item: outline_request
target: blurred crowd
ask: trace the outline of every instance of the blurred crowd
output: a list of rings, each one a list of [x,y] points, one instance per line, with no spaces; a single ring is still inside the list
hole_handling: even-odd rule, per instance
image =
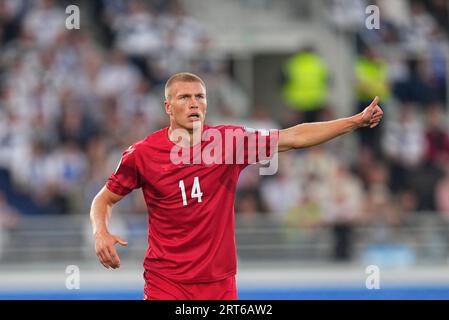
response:
[[[250,105],[250,99],[234,79],[232,60],[211,50],[212,37],[201,23],[188,15],[180,0],[90,0],[79,31],[64,28],[67,15],[61,3],[51,0],[0,0],[0,223],[2,215],[87,213],[93,197],[116,167],[123,149],[169,123],[163,109],[163,84],[172,73],[187,70],[201,75],[207,84],[209,109],[208,116],[211,123],[242,123],[261,128],[280,128],[293,122],[272,119]],[[375,1],[381,11],[380,30],[367,30],[364,25],[366,16],[363,0],[333,0],[329,21],[333,29],[355,39],[354,84],[354,113],[369,104],[371,97],[380,95],[386,118],[381,126],[373,130],[359,130],[351,162],[345,161],[340,152],[340,140],[307,150],[301,150],[281,155],[279,172],[273,176],[259,176],[257,166],[251,166],[242,173],[237,192],[236,211],[241,215],[255,212],[277,216],[284,223],[298,227],[331,224],[344,243],[336,252],[341,258],[348,254],[344,244],[351,225],[368,222],[400,225],[404,214],[417,211],[438,212],[449,217],[449,139],[445,106],[447,71],[445,52],[448,35],[448,3],[444,0],[412,1],[407,0]],[[332,119],[334,112],[324,98],[313,113],[303,111],[300,106],[290,106],[304,119],[323,120]],[[144,213],[146,209],[141,193],[135,192],[120,203],[121,211]]]
[[[329,22],[335,32],[346,37],[349,43],[353,43],[355,52],[353,73],[354,113],[362,111],[376,95],[380,97],[385,114],[383,122],[375,129],[359,129],[356,133],[357,139],[351,161],[342,154],[341,142],[333,142],[306,152],[299,152],[299,156],[289,154],[279,174],[262,185],[260,199],[267,199],[267,212],[276,212],[285,217],[288,225],[295,223],[299,226],[319,226],[324,224],[332,226],[336,241],[334,253],[336,259],[349,259],[352,251],[354,226],[366,224],[387,226],[393,229],[401,227],[409,214],[437,214],[449,219],[448,203],[449,195],[449,137],[447,109],[447,83],[449,3],[441,0],[418,1],[398,0],[392,1],[334,0],[329,11]],[[332,106],[328,104],[329,69],[317,50],[307,47],[290,58],[286,65],[286,77],[288,81],[284,88],[285,101],[301,118],[312,121],[332,119]],[[369,4],[379,7],[379,29],[368,29],[366,23],[368,14],[375,14],[375,10],[365,11]],[[300,94],[290,90],[291,83],[310,95]],[[291,167],[299,169],[297,173],[291,174]],[[386,242],[389,234],[382,236]]]
[[[211,108],[211,118],[223,116],[244,116],[248,109],[248,99],[238,87],[233,97],[228,94],[237,87],[228,73],[229,65],[225,57],[215,57],[208,53],[209,36],[203,26],[185,13],[181,2],[175,0],[165,1],[85,1],[80,30],[65,29],[66,12],[63,3],[50,0],[0,0],[0,189],[12,208],[25,214],[62,214],[87,211],[94,195],[104,184],[106,178],[115,170],[122,152],[130,145],[169,123],[163,108],[163,85],[170,75],[176,72],[187,70],[201,74],[208,84],[209,103],[217,108]],[[136,193],[119,204],[125,211],[144,212],[144,206],[140,194]]]

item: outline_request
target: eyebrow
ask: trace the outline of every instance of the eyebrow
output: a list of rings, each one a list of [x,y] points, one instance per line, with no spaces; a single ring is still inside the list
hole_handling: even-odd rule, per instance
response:
[[[191,96],[193,95],[198,96],[204,96],[207,94],[203,93],[197,93],[193,94],[189,93],[180,93],[176,95],[176,97]]]

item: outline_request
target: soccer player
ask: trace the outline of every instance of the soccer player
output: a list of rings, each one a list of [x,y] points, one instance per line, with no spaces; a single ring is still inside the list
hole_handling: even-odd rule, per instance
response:
[[[202,79],[191,73],[174,74],[165,84],[165,110],[170,119],[170,125],[152,134],[128,148],[123,154],[119,166],[93,200],[90,214],[94,237],[96,254],[105,268],[120,268],[120,260],[115,247],[117,243],[125,247],[128,243],[118,236],[110,233],[107,226],[114,205],[134,189],[141,188],[146,202],[149,218],[148,247],[144,261],[144,299],[203,299],[208,300],[237,299],[236,280],[236,250],[234,230],[234,200],[236,186],[240,172],[249,164],[273,158],[277,152],[317,145],[360,127],[374,128],[381,120],[383,112],[379,106],[377,97],[360,113],[350,117],[325,122],[305,123],[282,130],[259,131],[237,126],[208,126],[205,122],[207,108],[206,87]]]

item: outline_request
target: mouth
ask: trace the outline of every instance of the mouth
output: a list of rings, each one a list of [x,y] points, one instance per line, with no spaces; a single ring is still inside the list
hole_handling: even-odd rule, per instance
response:
[[[188,115],[188,118],[192,120],[193,121],[201,120],[200,119],[200,114],[198,113],[192,113]]]

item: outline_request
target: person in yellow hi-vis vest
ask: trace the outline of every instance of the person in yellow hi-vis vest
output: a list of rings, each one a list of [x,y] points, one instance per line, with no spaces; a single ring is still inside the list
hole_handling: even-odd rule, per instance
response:
[[[355,88],[355,92],[357,100],[357,106],[356,111],[358,112],[367,101],[371,101],[373,96],[378,95],[382,101],[388,101],[391,95],[391,90],[388,78],[388,66],[376,50],[366,47],[362,50],[362,54],[358,56],[355,62],[355,75],[356,81]],[[380,127],[375,130],[361,130],[358,132],[361,145],[368,146],[377,154],[381,152],[380,147],[380,141],[381,129]]]
[[[283,72],[285,79],[282,92],[285,101],[289,107],[299,112],[301,117],[304,122],[313,122],[318,120],[320,112],[323,110],[326,104],[328,95],[328,70],[323,60],[313,49],[308,48],[299,52],[286,61]]]

